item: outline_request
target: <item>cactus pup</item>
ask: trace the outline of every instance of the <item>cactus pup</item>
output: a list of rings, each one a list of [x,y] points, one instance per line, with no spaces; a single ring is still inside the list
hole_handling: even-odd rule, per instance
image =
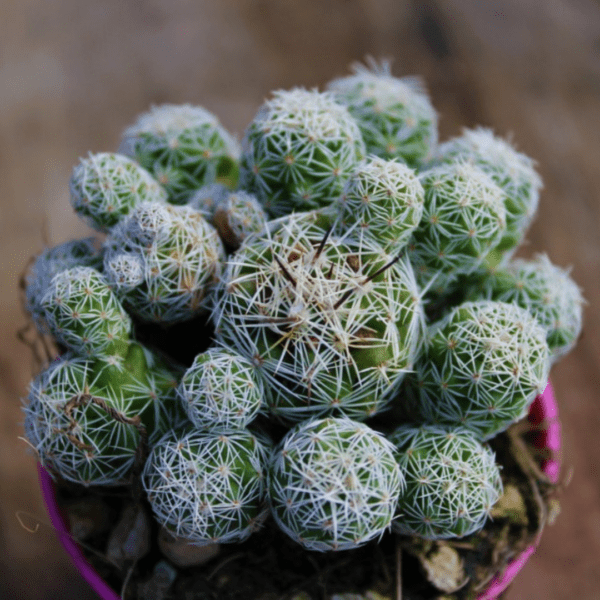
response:
[[[443,319],[431,326],[427,336],[424,352],[417,362],[408,382],[408,398],[404,398],[417,420],[434,424],[461,425],[472,431],[482,440],[489,439],[526,415],[528,407],[546,386],[550,367],[550,355],[545,331],[531,314],[517,305],[491,301],[465,302],[455,308]]]
[[[357,124],[346,108],[336,102],[331,94],[297,88],[290,90],[275,91],[272,98],[265,103],[247,129],[243,142],[240,179],[242,188],[255,194],[268,212],[275,217],[292,212],[316,209],[330,204],[340,196],[345,182],[365,155],[365,146]]]
[[[354,65],[354,74],[333,80],[328,84],[328,88],[339,102],[345,105],[356,120],[365,141],[367,153],[387,159],[397,159],[413,167],[417,167],[431,159],[436,149],[438,136],[437,127],[437,115],[420,80],[415,77],[400,78],[392,76],[389,63],[384,61],[380,65],[371,60],[368,66],[358,64]]]
[[[135,159],[155,177],[168,193],[169,201],[174,204],[184,204],[195,191],[202,186],[216,182],[225,183],[234,188],[238,175],[239,144],[223,127],[215,116],[203,108],[199,106],[166,104],[154,107],[149,111],[141,115],[136,122],[125,130],[120,148],[120,152]]]
[[[484,526],[492,507],[502,494],[502,483],[493,452],[486,446],[481,444],[471,432],[460,427],[443,427],[428,425],[417,427],[402,424],[388,437],[396,449],[398,462],[406,481],[406,491],[400,497],[397,516],[393,524],[393,531],[405,535],[415,535],[427,539],[459,538],[477,532]]]
[[[356,548],[381,535],[390,527],[398,501],[404,487],[404,476],[394,457],[392,444],[382,435],[365,425],[343,418],[326,418],[302,423],[288,433],[272,456],[268,479],[272,513],[281,529],[307,549],[320,551],[333,550],[338,551]]]

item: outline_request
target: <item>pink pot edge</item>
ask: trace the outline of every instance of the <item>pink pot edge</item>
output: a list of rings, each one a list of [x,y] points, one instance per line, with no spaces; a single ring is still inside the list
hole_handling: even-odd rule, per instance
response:
[[[43,497],[52,524],[57,531],[58,539],[72,559],[74,565],[102,600],[122,600],[110,586],[104,581],[87,560],[78,544],[71,538],[57,502],[52,478],[42,465],[38,464],[38,474]],[[554,482],[558,481],[560,465],[558,454],[561,447],[561,439],[560,424],[558,420],[558,409],[551,384],[549,381],[542,394],[536,398],[530,410],[530,416],[534,406],[540,411],[543,419],[550,422],[550,426],[546,429],[546,438],[543,447],[548,448],[552,451],[554,457],[544,463],[543,468],[544,473]],[[476,600],[495,600],[510,584],[527,561],[535,552],[539,539],[530,546],[508,565],[504,571],[493,578],[484,592]]]

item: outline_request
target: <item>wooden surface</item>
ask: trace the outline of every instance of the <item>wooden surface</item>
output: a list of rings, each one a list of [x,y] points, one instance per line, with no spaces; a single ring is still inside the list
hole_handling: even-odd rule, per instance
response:
[[[27,348],[16,341],[16,330],[25,323],[18,304],[17,280],[29,257],[43,248],[43,231],[52,245],[88,233],[69,207],[67,183],[72,167],[86,153],[116,149],[121,130],[152,103],[187,102],[200,104],[217,114],[230,130],[240,135],[270,90],[300,85],[313,88],[347,72],[347,64],[368,54],[393,58],[395,75],[422,74],[439,111],[442,139],[460,132],[461,126],[487,125],[503,135],[511,133],[518,147],[537,160],[545,184],[538,217],[530,231],[524,255],[545,250],[555,264],[573,266],[572,274],[586,296],[585,332],[576,350],[555,367],[552,374],[563,422],[565,468],[573,468],[573,478],[562,499],[563,510],[554,527],[547,529],[537,554],[531,559],[506,597],[510,600],[597,600],[600,596],[600,237],[600,4],[593,0],[441,0],[432,3],[391,0],[149,0],[124,2],[120,0],[2,0],[0,15],[0,290],[0,597],[22,600],[93,598],[46,525],[29,534],[14,515],[21,510],[47,522],[37,485],[35,461],[22,440],[20,397],[25,397],[32,364]]]

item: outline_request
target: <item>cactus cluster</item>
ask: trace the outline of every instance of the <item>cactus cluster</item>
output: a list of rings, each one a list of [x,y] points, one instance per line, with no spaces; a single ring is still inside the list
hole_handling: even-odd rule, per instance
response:
[[[550,365],[572,348],[581,328],[582,295],[567,273],[543,257],[530,261],[510,259],[537,207],[540,181],[531,161],[489,130],[475,129],[437,147],[437,117],[421,85],[392,76],[387,65],[371,65],[330,83],[327,93],[299,88],[274,92],[247,128],[241,148],[208,111],[187,105],[155,107],[125,131],[120,153],[91,154],[74,168],[70,192],[76,212],[105,236],[104,242],[74,241],[42,252],[26,276],[26,305],[41,333],[52,336],[63,353],[32,382],[25,410],[25,434],[52,475],[84,485],[121,485],[139,476],[157,521],[165,530],[196,545],[240,542],[269,520],[308,550],[351,550],[392,531],[433,539],[470,535],[482,528],[503,487],[488,441],[523,416],[547,382]],[[181,365],[172,358],[178,344],[192,350]]]

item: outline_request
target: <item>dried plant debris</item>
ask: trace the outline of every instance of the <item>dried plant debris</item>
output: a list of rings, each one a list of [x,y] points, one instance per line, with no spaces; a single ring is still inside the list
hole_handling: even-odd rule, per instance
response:
[[[491,578],[503,569],[537,538],[542,528],[559,509],[556,484],[552,484],[541,471],[535,450],[521,434],[525,428],[521,422],[490,441],[501,465],[504,491],[484,529],[478,533],[460,539],[424,540],[417,537],[388,534],[355,550],[324,554],[305,550],[276,528],[272,521],[242,544],[220,546],[217,552],[206,554],[203,547],[201,560],[179,561],[160,539],[162,535],[158,526],[142,517],[149,507],[132,504],[127,489],[117,488],[109,491],[66,484],[59,485],[60,503],[64,506],[75,535],[82,531],[76,518],[83,505],[93,505],[98,524],[85,537],[84,554],[102,577],[127,600],[397,600],[396,542],[402,550],[401,600],[473,600],[488,585]],[[178,555],[195,555],[192,548],[178,548]],[[150,536],[150,551],[145,555],[144,536]],[[114,526],[107,531],[104,524],[107,514]],[[124,594],[122,585],[128,576]]]

